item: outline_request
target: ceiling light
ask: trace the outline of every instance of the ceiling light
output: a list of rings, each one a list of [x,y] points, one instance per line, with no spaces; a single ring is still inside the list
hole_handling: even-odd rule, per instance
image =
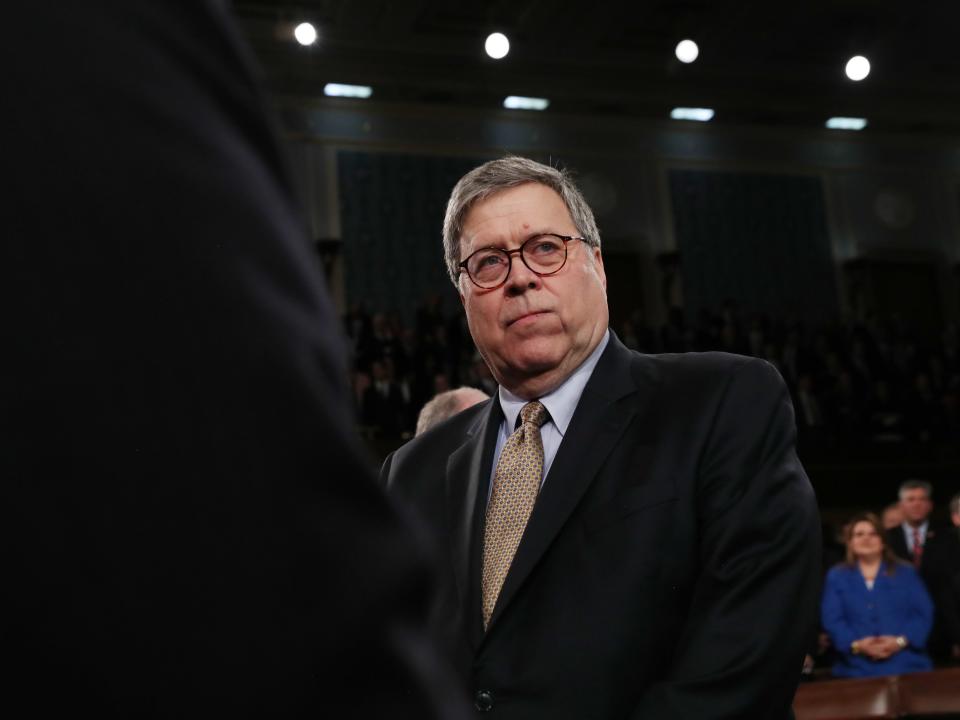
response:
[[[849,59],[846,65],[845,70],[847,77],[854,81],[860,81],[866,78],[870,72],[870,62],[866,57],[858,55]]]
[[[672,109],[671,114],[672,119],[697,121],[702,122],[710,121],[714,116],[714,110],[710,108],[699,108],[677,107]]]
[[[867,124],[866,118],[846,117],[831,117],[826,122],[826,127],[830,129],[855,130],[862,130]]]
[[[308,22],[303,22],[294,28],[294,35],[297,42],[304,46],[309,46],[316,42],[317,38],[317,31],[314,25]]]
[[[502,59],[509,53],[510,45],[508,38],[502,33],[496,32],[491,34],[486,38],[485,45],[485,50],[489,57],[496,59]]]
[[[688,64],[694,62],[697,58],[699,54],[699,49],[697,44],[692,40],[688,39],[684,39],[677,44],[675,51],[677,59],[684,63]]]
[[[549,105],[549,100],[544,98],[540,98],[517,96],[509,96],[504,99],[503,106],[508,109],[535,110],[541,111],[546,109]]]
[[[369,98],[372,94],[372,88],[368,86],[364,86],[336,83],[327,83],[324,87],[324,94],[332,97]]]

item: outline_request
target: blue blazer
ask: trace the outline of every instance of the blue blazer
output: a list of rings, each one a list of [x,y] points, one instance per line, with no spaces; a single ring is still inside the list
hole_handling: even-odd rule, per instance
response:
[[[897,564],[893,575],[886,575],[886,565],[882,563],[872,590],[868,589],[858,567],[842,564],[834,567],[827,573],[822,601],[822,625],[830,636],[839,654],[839,659],[834,666],[832,674],[843,677],[860,677],[898,674],[932,669],[932,664],[924,649],[933,619],[933,606],[924,584],[912,566],[902,563]],[[908,639],[908,647],[883,661],[877,661],[865,656],[851,653],[850,645],[864,636],[903,635]]]

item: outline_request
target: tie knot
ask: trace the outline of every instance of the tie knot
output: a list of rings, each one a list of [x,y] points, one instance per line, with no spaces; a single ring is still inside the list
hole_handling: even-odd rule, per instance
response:
[[[545,407],[538,401],[531,401],[524,406],[519,413],[524,424],[532,423],[538,428],[542,426],[546,421],[549,415]]]

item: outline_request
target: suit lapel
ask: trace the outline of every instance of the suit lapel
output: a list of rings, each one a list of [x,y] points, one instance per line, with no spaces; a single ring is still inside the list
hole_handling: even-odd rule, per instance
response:
[[[653,389],[653,381],[634,377],[632,371],[633,353],[623,346],[612,332],[609,343],[585,388],[532,513],[491,617],[488,635],[502,613],[561,529],[594,479],[601,466],[639,410],[649,407],[647,400]]]
[[[896,537],[894,552],[902,558],[909,560],[911,559],[911,553],[906,538],[906,532],[901,525],[896,530],[895,538]]]
[[[464,619],[467,624],[467,634],[474,646],[478,645],[483,632],[481,616],[480,578],[482,555],[483,521],[496,438],[503,416],[499,401],[494,397],[480,414],[468,433],[468,440],[449,456],[446,471],[447,516],[450,524],[451,550],[457,588]]]

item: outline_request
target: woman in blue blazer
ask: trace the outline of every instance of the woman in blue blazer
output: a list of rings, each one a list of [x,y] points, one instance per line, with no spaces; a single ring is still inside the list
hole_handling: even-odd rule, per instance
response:
[[[933,620],[933,605],[922,581],[912,566],[898,561],[884,544],[882,527],[878,517],[871,513],[863,513],[854,517],[845,528],[846,561],[835,566],[827,574],[822,602],[822,623],[839,654],[839,660],[834,664],[833,675],[840,677],[861,677],[907,673],[932,669],[932,664],[924,649]]]

